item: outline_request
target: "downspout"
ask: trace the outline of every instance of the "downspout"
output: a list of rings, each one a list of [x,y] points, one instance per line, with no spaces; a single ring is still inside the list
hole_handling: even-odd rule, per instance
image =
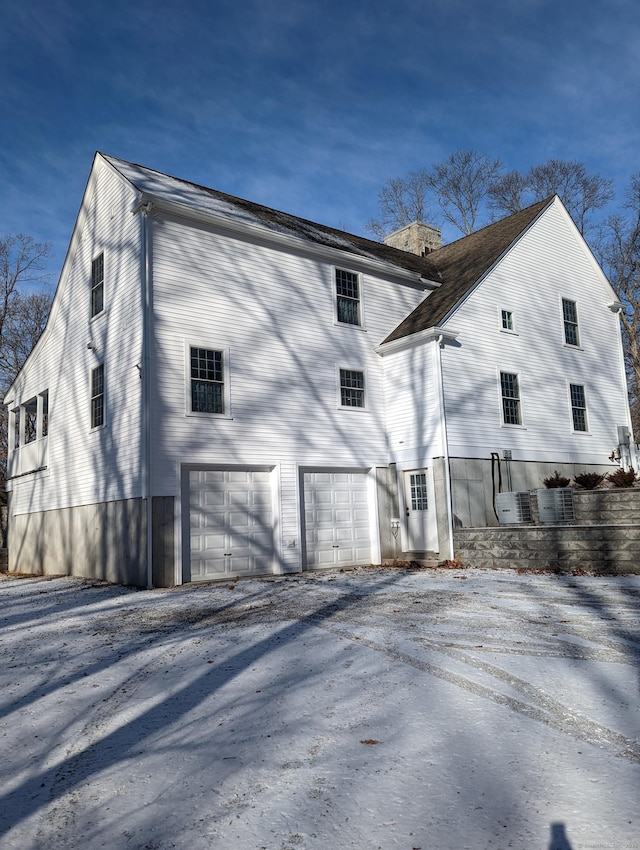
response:
[[[149,214],[153,205],[149,202],[141,206],[142,220],[143,261],[142,266],[142,311],[143,315],[142,330],[142,359],[141,378],[143,383],[142,390],[142,434],[141,461],[143,473],[142,480],[143,498],[146,508],[146,571],[147,589],[151,589],[153,585],[152,560],[153,555],[152,538],[151,454],[151,418],[150,414],[151,398],[151,347],[150,343],[151,323],[151,260],[150,255],[151,239]]]
[[[440,419],[442,444],[445,469],[445,488],[447,507],[448,532],[449,560],[454,560],[453,517],[452,494],[451,485],[447,429],[446,426],[445,401],[441,351],[443,345],[444,335],[440,334],[436,341],[437,347],[438,365],[437,376],[439,387],[441,414]]]

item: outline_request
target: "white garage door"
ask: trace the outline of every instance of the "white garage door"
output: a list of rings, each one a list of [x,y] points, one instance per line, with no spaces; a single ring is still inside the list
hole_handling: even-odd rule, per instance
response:
[[[189,476],[190,530],[190,581],[198,581],[237,576],[268,574],[272,572],[274,549],[271,483],[269,470],[190,470]]]
[[[304,473],[304,504],[306,552],[306,568],[332,567],[337,565],[366,564],[371,563],[371,539],[368,496],[367,475],[362,472],[309,471]]]

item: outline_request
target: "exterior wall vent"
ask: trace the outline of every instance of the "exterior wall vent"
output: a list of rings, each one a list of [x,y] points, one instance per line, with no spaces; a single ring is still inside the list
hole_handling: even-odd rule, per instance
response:
[[[530,496],[529,492],[525,491],[521,492],[509,492],[496,494],[496,510],[500,524],[532,524],[533,520],[532,516]]]
[[[552,489],[538,489],[537,494],[538,514],[540,522],[545,523],[568,522],[575,520],[575,515],[572,488],[556,488]]]

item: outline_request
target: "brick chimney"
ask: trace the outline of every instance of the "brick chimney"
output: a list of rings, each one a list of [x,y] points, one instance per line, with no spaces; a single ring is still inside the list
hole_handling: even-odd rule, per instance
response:
[[[415,221],[384,237],[384,243],[389,246],[421,256],[425,256],[441,247],[441,230],[418,221]]]

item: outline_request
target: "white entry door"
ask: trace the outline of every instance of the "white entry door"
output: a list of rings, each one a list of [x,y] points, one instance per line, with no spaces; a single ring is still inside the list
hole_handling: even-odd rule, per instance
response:
[[[433,489],[430,469],[418,469],[404,472],[404,490],[406,523],[407,551],[412,552],[438,551],[437,530],[435,511],[433,503]]]
[[[271,478],[269,470],[222,469],[218,470],[189,470],[190,568],[189,581],[203,581],[227,577],[268,574],[272,572],[274,552]]]
[[[363,564],[371,564],[371,537],[367,473],[362,472],[330,471],[309,471],[304,473],[304,500],[306,568],[313,568]]]

